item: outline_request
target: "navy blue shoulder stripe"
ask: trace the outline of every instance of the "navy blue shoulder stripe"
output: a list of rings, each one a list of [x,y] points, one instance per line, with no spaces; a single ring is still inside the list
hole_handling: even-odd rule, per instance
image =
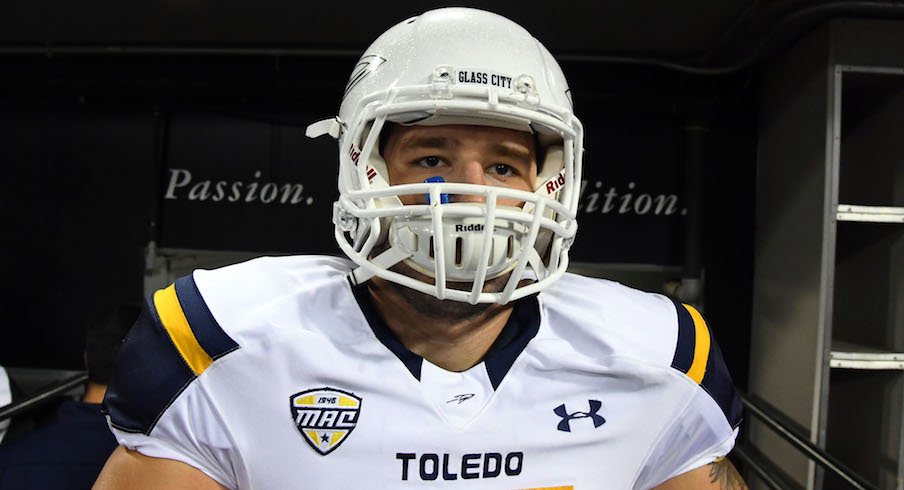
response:
[[[713,338],[705,377],[700,385],[705,389],[721,408],[731,426],[738,427],[743,415],[743,405],[739,395],[734,385],[718,345]]]
[[[678,334],[676,347],[671,366],[676,369],[684,373],[689,371],[693,362],[696,342],[696,330],[694,322],[688,310],[681,303],[675,302],[678,319]]]
[[[110,417],[111,425],[123,431],[149,434],[161,414],[184,388],[195,378],[195,374],[183,360],[156,315],[152,303],[149,301],[125,338],[115,362],[114,369],[104,400],[104,408]]]
[[[155,293],[126,337],[117,357],[113,375],[103,404],[113,426],[123,431],[149,434],[162,414],[186,387],[218,358],[238,348],[238,344],[222,330],[213,317],[203,300],[192,278],[188,277],[177,280],[175,284]]]
[[[672,367],[684,373],[703,388],[720,407],[730,425],[735,428],[740,422],[742,415],[742,404],[714,336],[700,313],[692,306],[676,302],[678,337],[672,363]]]
[[[239,347],[237,343],[225,333],[216,321],[203,299],[192,276],[188,275],[179,279],[175,283],[175,289],[179,302],[198,343],[213,360],[217,359]]]

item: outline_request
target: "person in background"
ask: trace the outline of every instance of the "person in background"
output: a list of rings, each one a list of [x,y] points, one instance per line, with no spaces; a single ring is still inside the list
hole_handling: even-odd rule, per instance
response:
[[[11,394],[11,389],[9,379],[5,369],[0,365],[0,407],[3,407],[11,403],[12,399]],[[0,443],[2,443],[10,422],[8,418],[4,420],[0,420]]]
[[[117,444],[101,412],[101,404],[111,376],[113,360],[127,331],[138,316],[140,309],[136,306],[116,306],[105,311],[87,325],[86,333],[85,362],[89,378],[81,400],[64,400],[53,418],[46,424],[0,447],[0,490],[54,489],[87,489],[91,487],[106,460]]]

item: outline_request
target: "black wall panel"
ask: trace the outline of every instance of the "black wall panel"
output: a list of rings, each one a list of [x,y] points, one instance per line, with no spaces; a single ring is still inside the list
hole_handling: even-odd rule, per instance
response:
[[[2,242],[3,276],[0,305],[0,364],[15,366],[51,366],[81,368],[85,319],[106,305],[138,302],[142,296],[143,248],[148,238],[148,224],[152,202],[157,119],[150,108],[116,106],[102,107],[83,104],[74,99],[49,99],[6,101],[0,110],[0,149],[3,163],[0,193],[3,197]]]
[[[336,253],[330,220],[335,190],[337,146],[328,136],[313,141],[303,136],[306,124],[334,115],[350,63],[342,60],[282,60],[274,65],[259,59],[138,57],[41,60],[29,57],[16,59],[0,87],[7,94],[0,105],[0,150],[3,161],[3,254],[5,278],[0,303],[3,314],[0,365],[80,368],[82,324],[94,309],[110,303],[138,301],[142,295],[145,247],[152,238],[160,247],[266,253]],[[718,83],[656,70],[573,63],[565,65],[587,137],[579,236],[572,252],[573,261],[680,266],[684,263],[688,205],[686,147],[688,113],[682,101],[690,91],[709,100],[700,217],[704,220],[703,263],[707,271],[707,308],[736,376],[746,377],[746,346],[749,320],[750,254],[755,136],[750,89],[733,79]]]

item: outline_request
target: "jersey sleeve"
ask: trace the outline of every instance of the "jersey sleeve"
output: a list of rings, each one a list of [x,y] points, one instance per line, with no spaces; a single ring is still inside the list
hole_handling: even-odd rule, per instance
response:
[[[742,415],[742,405],[718,346],[708,326],[700,313],[690,305],[676,303],[678,335],[671,367],[682,373],[697,386],[688,402],[659,437],[638,477],[635,488],[651,488],[673,477],[712,462],[728,454],[733,447]]]
[[[104,400],[104,407],[110,427],[120,444],[148,456],[178,460],[200,469],[225,486],[234,487],[233,449],[227,429],[220,421],[216,406],[204,389],[202,376],[215,361],[238,348],[238,344],[219,326],[204,301],[192,277],[188,276],[157,292],[147,302],[137,321],[127,335],[117,358],[113,375]]]

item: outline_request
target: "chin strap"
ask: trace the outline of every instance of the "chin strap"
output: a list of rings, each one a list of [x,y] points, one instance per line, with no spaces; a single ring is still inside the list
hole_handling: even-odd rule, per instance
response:
[[[412,256],[412,252],[406,251],[399,247],[392,246],[369,262],[380,268],[388,269],[398,263]],[[360,266],[351,273],[352,280],[355,285],[365,282],[376,275],[371,269],[366,269]]]

